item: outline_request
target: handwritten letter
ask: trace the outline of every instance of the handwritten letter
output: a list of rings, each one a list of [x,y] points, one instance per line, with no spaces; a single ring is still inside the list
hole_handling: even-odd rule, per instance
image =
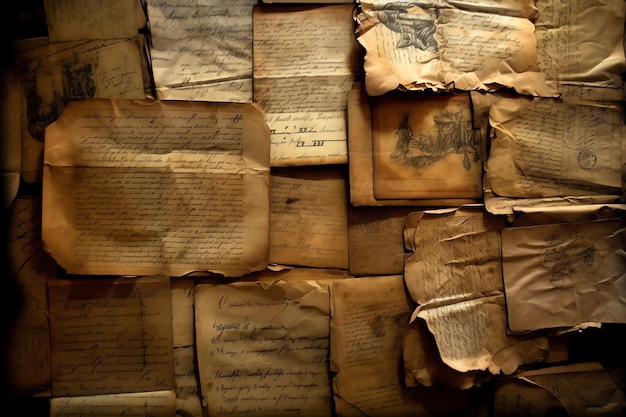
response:
[[[303,165],[343,163],[347,162],[346,96],[357,76],[358,58],[351,17],[353,5],[284,7],[260,7],[254,10],[254,98],[268,114],[268,124],[271,130],[271,165]]]
[[[49,292],[52,362],[52,395],[56,397],[122,393],[144,391],[167,390],[174,388],[173,349],[171,323],[170,289],[168,277],[134,278],[87,280],[55,280],[49,282]]]
[[[171,417],[175,415],[175,396],[173,391],[156,391],[152,392],[145,392],[84,396],[51,398],[50,417],[71,417],[94,416],[152,417]]]
[[[44,184],[43,238],[47,249],[69,273],[137,275],[155,274],[182,275],[195,270],[208,270],[231,276],[265,268],[267,261],[269,210],[268,188],[269,166],[269,133],[261,111],[255,105],[181,102],[91,100],[71,103],[59,122],[55,123],[47,132]]]
[[[196,290],[196,328],[198,344],[198,361],[203,401],[207,406],[209,415],[230,415],[234,416],[269,415],[279,417],[297,415],[308,416],[331,415],[330,378],[328,372],[329,334],[329,290],[312,280],[287,283],[236,283],[228,285],[197,285]]]

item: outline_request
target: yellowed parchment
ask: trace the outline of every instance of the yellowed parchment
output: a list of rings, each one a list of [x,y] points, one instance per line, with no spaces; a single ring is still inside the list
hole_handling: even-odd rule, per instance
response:
[[[188,346],[174,347],[173,355],[174,357],[174,378],[176,398],[176,414],[183,416],[203,416],[197,366],[195,345]]]
[[[120,415],[132,417],[171,417],[175,415],[175,395],[173,390],[167,391],[159,391],[86,396],[68,397],[57,397],[51,399],[50,412],[50,417],[67,417],[92,415],[97,416],[105,416]]]
[[[592,221],[506,228],[502,232],[503,277],[507,299],[507,307],[509,328],[513,331],[525,331],[549,328],[577,326],[588,322],[601,323],[626,323],[626,260],[623,249],[626,232],[624,220],[617,218]]]
[[[413,305],[405,290],[402,275],[348,279],[334,282],[331,286],[331,370],[335,373],[333,377],[333,393],[335,401],[335,410],[338,416],[425,416],[459,412],[467,406],[465,395],[462,391],[430,388],[406,388],[402,368],[402,355],[404,330],[409,320]]]
[[[374,176],[374,195],[377,199],[458,198],[466,198],[477,199],[482,197],[483,147],[478,130],[474,130],[472,124],[472,114],[469,94],[459,94],[428,96],[417,96],[406,92],[398,95],[387,95],[375,99],[372,114]]]
[[[143,13],[139,1],[117,0],[101,0],[97,2],[86,2],[78,0],[44,0],[43,3],[50,42],[57,42],[85,40],[131,38],[137,35],[139,25],[138,16]]]
[[[513,197],[554,197],[611,194],[619,195],[622,183],[621,174],[621,148],[624,135],[623,112],[620,103],[571,102],[554,99],[529,99],[521,98],[500,99],[490,108],[490,123],[493,127],[490,151],[485,170],[485,183],[496,196]]]
[[[556,93],[545,84],[545,76],[537,69],[537,51],[533,23],[527,18],[500,14],[488,5],[482,8],[477,5],[466,10],[451,8],[449,3],[423,6],[364,2],[354,17],[357,24],[357,39],[365,50],[365,83],[368,94],[375,96],[397,89],[406,90],[475,90],[494,91],[503,87],[514,88],[518,93],[554,97]]]
[[[69,273],[88,274],[146,275],[155,274],[181,275],[198,270],[210,271],[229,276],[240,276],[250,271],[264,269],[267,264],[269,224],[269,134],[263,113],[253,104],[232,104],[114,100],[86,100],[70,104],[61,118],[47,130],[44,183],[43,239],[49,252]]]
[[[60,116],[68,101],[76,99],[93,98],[143,99],[145,95],[143,69],[141,61],[141,46],[138,38],[126,39],[92,40],[52,43],[29,49],[18,56],[21,78],[21,101],[20,105],[22,133],[22,176],[28,183],[41,182],[45,132],[46,127]]]
[[[52,357],[52,396],[59,397],[129,393],[134,392],[172,390],[174,386],[173,348],[171,322],[170,287],[168,277],[147,277],[143,278],[95,279],[84,278],[79,280],[59,279],[49,281],[50,336]]]
[[[174,347],[184,347],[194,345],[195,340],[194,329],[194,297],[195,279],[186,277],[184,278],[172,278],[170,283],[171,291],[172,317],[173,341]]]
[[[407,260],[404,274],[405,282],[413,300],[420,303],[410,320],[423,319],[433,335],[443,362],[451,368],[461,372],[487,370],[494,375],[499,373],[510,374],[520,365],[544,360],[548,350],[547,338],[538,336],[516,337],[507,335],[506,308],[503,290],[500,233],[505,224],[505,218],[488,215],[481,206],[426,212],[414,212],[406,220],[405,243],[414,253]]]
[[[328,370],[330,312],[328,288],[313,280],[287,283],[236,283],[219,285],[203,284],[196,287],[195,297],[198,362],[203,404],[210,415],[227,415],[242,416],[257,415],[290,416],[295,414],[305,416],[330,415],[332,411],[330,381]]]
[[[373,155],[373,141],[372,118],[370,98],[368,97],[362,84],[358,82],[348,94],[348,132],[349,138],[348,142],[349,156],[349,192],[351,205],[358,206],[454,206],[476,202],[476,199],[462,199],[458,198],[446,199],[377,199],[374,194],[373,179],[374,170]]]
[[[339,167],[314,168],[306,167],[275,168],[270,177],[270,238],[269,263],[326,268],[348,268],[348,206],[346,192],[347,186],[344,171]]]
[[[252,80],[253,59],[252,46],[252,13],[256,0],[208,0],[200,2],[193,0],[151,0],[146,2],[152,43],[150,50],[157,99],[226,102],[252,102],[253,93]]]
[[[273,166],[334,164],[347,162],[346,95],[358,77],[361,65],[358,46],[355,40],[352,16],[353,4],[305,6],[257,7],[254,12],[254,101],[260,104],[268,115],[268,124],[271,130],[271,160]]]
[[[501,417],[532,415],[545,415],[556,410],[562,411],[568,415],[573,416],[598,415],[618,416],[626,399],[626,388],[624,384],[626,377],[624,369],[603,369],[599,363],[581,363],[571,365],[551,367],[535,371],[522,372],[514,377],[504,379],[496,384],[494,391],[494,416]]]

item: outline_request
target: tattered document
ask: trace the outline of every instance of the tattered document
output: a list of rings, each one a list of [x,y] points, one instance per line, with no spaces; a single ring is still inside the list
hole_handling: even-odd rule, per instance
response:
[[[375,196],[373,183],[374,179],[374,171],[372,113],[370,101],[361,83],[357,83],[349,92],[347,97],[348,107],[348,130],[349,138],[348,142],[349,158],[349,192],[351,205],[358,206],[455,206],[477,202],[477,199],[462,199],[457,197],[450,199],[434,199],[430,198],[424,199],[379,199]]]
[[[555,96],[556,92],[546,85],[544,76],[537,68],[537,49],[533,22],[527,17],[536,16],[536,10],[526,2],[486,2],[490,4],[459,2],[458,8],[452,7],[456,2],[437,2],[436,8],[431,1],[419,6],[414,3],[372,2],[363,0],[354,18],[357,24],[357,39],[365,50],[365,82],[368,95],[377,96],[396,89],[405,90],[475,90],[494,91],[504,87],[515,89],[518,93],[542,96]]]
[[[135,275],[163,274],[177,276],[196,271],[210,271],[228,276],[240,276],[252,271],[264,269],[267,264],[269,225],[269,134],[263,113],[253,104],[231,104],[114,100],[84,100],[70,103],[61,118],[47,130],[43,192],[43,238],[46,248],[63,268],[72,274]]]
[[[407,287],[413,300],[420,304],[410,320],[423,319],[433,335],[443,362],[453,369],[461,372],[487,370],[492,374],[511,374],[520,365],[544,360],[549,350],[546,337],[507,336],[507,320],[502,275],[500,232],[505,227],[505,218],[488,215],[480,205],[476,207],[412,213],[407,219],[404,244],[414,253],[406,262],[404,276]]]
[[[591,99],[593,93],[598,100],[623,100],[623,83],[622,76],[626,68],[626,59],[624,53],[624,23],[626,6],[624,2],[609,0],[598,0],[593,2],[571,1],[560,2],[538,1],[539,14],[535,24],[536,28],[535,33],[538,45],[538,66],[547,79],[547,83],[564,94],[581,99]]]
[[[224,102],[252,102],[253,94],[253,51],[252,12],[257,0],[207,0],[200,2],[196,0],[146,0],[151,38],[151,46],[150,53],[157,99],[186,100]]]
[[[478,199],[482,197],[483,152],[484,146],[478,131],[473,128],[471,103],[469,94],[417,95],[405,93],[375,98],[372,110],[374,196],[378,199],[420,199],[467,198]]]
[[[508,323],[511,331],[525,331],[576,326],[587,323],[626,323],[626,259],[624,255],[624,242],[626,238],[626,222],[619,218],[592,221],[506,228],[502,232],[503,275],[507,301]]]
[[[175,398],[174,391],[165,391],[142,392],[104,395],[95,395],[72,397],[64,397],[52,398],[50,404],[50,417],[100,416],[115,416],[119,415],[127,417],[175,417]]]
[[[236,416],[269,415],[278,417],[296,415],[309,416],[332,415],[330,379],[328,368],[330,307],[328,288],[315,281],[300,281],[288,283],[236,283],[224,285],[197,285],[195,295],[198,362],[203,404],[210,415],[231,415]]]
[[[47,281],[56,277],[56,262],[42,249],[41,232],[41,198],[16,198],[11,205],[7,248],[10,261],[7,269],[14,285],[6,285],[7,300],[20,300],[14,305],[20,309],[12,313],[17,313],[8,328],[6,348],[6,376],[11,388],[11,393],[19,395],[31,395],[39,393],[49,393],[51,380],[50,371],[50,347],[49,338],[50,330],[48,312]]]
[[[459,390],[428,388],[407,388],[404,384],[404,377],[402,373],[402,339],[414,304],[406,294],[402,275],[341,280],[331,284],[331,370],[336,373],[333,377],[333,390],[336,414],[341,417],[356,416],[425,416],[461,412],[467,406],[465,393]]]
[[[40,182],[42,177],[42,163],[44,146],[45,128],[60,116],[67,102],[74,99],[97,98],[141,99],[145,97],[143,70],[141,58],[140,41],[135,39],[126,39],[83,41],[54,43],[30,49],[20,54],[17,59],[20,67],[21,83],[22,164],[22,176],[26,182]]]
[[[131,1],[125,0],[100,0],[96,2],[87,2],[79,0],[44,0],[45,15],[50,42],[76,41],[83,40],[132,38],[137,35],[139,25],[138,18],[143,12],[138,0]]]
[[[352,16],[353,5],[343,5],[284,7],[257,7],[254,13],[254,101],[260,104],[268,115],[268,124],[271,130],[271,159],[272,166],[334,164],[347,162],[346,94],[358,78],[361,64],[358,46],[355,40]]]
[[[497,100],[490,109],[490,123],[492,127],[490,151],[485,170],[485,187],[490,188],[496,196],[526,198],[621,194],[622,143],[624,136],[623,110],[619,103],[572,102],[546,98],[529,99],[520,97]]]
[[[56,280],[49,281],[49,294],[52,361],[52,397],[60,397],[127,393],[149,391],[174,390],[174,377],[171,320],[169,277],[147,277],[143,278]]]
[[[534,416],[558,414],[573,416],[619,416],[623,411],[623,407],[626,402],[626,370],[622,368],[605,369],[598,363],[580,363],[571,365],[546,368],[540,370],[523,372],[511,378],[505,378],[497,382],[494,388],[494,396],[493,413],[494,417],[508,417],[514,415],[523,415]]]
[[[328,167],[318,168],[304,167],[274,168],[270,177],[270,219],[269,262],[275,264],[295,265],[322,268],[348,268],[348,205],[346,192],[347,186],[344,171],[339,167]]]

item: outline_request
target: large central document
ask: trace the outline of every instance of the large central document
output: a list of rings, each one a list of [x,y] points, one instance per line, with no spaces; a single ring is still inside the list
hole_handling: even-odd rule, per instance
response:
[[[177,276],[200,270],[236,277],[267,266],[269,225],[269,132],[262,112],[253,104],[229,104],[116,100],[88,100],[70,103],[59,120],[48,129],[45,149],[43,235],[46,250],[70,273],[82,274],[127,275],[167,274]]]

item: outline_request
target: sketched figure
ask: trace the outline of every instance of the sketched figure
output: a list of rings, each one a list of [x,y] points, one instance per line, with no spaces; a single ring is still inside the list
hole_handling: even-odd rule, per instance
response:
[[[73,69],[71,63],[65,63],[63,68],[65,96],[69,99],[76,98],[87,98],[94,97],[96,92],[96,85],[93,76],[92,64],[86,63],[79,67]]]
[[[395,32],[400,33],[401,37],[397,44],[397,48],[414,47],[421,50],[436,53],[438,50],[438,46],[434,36],[436,29],[434,18],[427,14],[409,14],[404,8],[400,8],[391,4],[381,10],[372,12],[386,27]]]
[[[50,102],[46,102],[38,90],[37,85],[38,85],[37,78],[32,74],[24,77],[23,81],[24,85],[24,92],[26,99],[26,115],[28,131],[32,138],[40,142],[44,142],[45,132],[46,127],[53,122],[58,119],[65,105],[64,97],[55,90],[52,95]]]
[[[408,122],[409,118],[409,114],[405,112],[401,121],[395,133],[394,133],[398,138],[396,142],[395,148],[390,157],[391,160],[401,165],[405,165],[408,163],[409,153],[409,147],[414,138],[414,134],[412,129]]]

